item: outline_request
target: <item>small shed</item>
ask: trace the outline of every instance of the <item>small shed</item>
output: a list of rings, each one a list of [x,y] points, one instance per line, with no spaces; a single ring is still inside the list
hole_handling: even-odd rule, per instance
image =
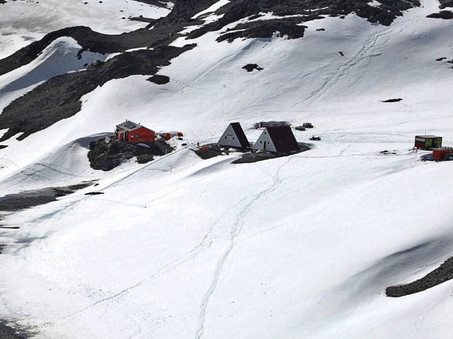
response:
[[[433,160],[438,161],[445,160],[447,156],[449,156],[453,155],[453,148],[449,147],[443,147],[439,148],[433,148],[433,154],[432,152]]]
[[[155,132],[141,125],[131,121],[126,120],[126,121],[116,126],[115,132],[116,140],[125,142],[136,143],[140,142],[145,143],[155,142],[156,136]]]
[[[229,124],[229,125],[217,143],[217,145],[227,147],[232,147],[236,148],[245,149],[251,147],[244,132],[239,122],[235,122]]]
[[[437,136],[433,135],[426,135],[424,136],[415,136],[415,140],[414,147],[417,148],[425,150],[429,150],[434,148],[438,148],[442,147],[442,137]]]
[[[290,126],[275,126],[265,128],[260,136],[256,142],[253,146],[253,149],[267,151],[277,153],[288,153],[293,152],[300,151],[300,148],[295,138]]]

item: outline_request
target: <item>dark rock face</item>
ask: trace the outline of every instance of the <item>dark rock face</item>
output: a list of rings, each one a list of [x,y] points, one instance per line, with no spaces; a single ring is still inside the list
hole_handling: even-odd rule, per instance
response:
[[[405,285],[391,286],[386,289],[386,295],[390,297],[399,297],[408,295],[420,292],[433,287],[442,283],[449,280],[453,279],[453,258],[449,258],[439,267],[422,278],[411,283]]]
[[[159,142],[144,144],[135,144],[115,141],[106,143],[104,138],[100,140],[90,143],[90,150],[88,153],[88,158],[93,169],[107,171],[111,170],[126,161],[134,157],[137,157],[137,163],[146,163],[153,160],[155,155],[159,156],[169,153],[173,150],[167,143]]]
[[[305,22],[329,16],[343,16],[353,13],[372,22],[377,22],[384,25],[390,25],[397,16],[401,16],[403,11],[420,5],[419,0],[381,0],[379,6],[371,6],[371,0],[308,0],[304,1],[298,0],[286,0],[277,2],[273,0],[258,0],[254,1],[242,0],[235,0],[217,10],[215,14],[224,15],[221,19],[192,32],[188,38],[196,38],[210,31],[216,31],[241,19],[248,19],[247,23],[239,24],[229,30],[236,33],[226,32],[217,40],[221,41],[226,40],[231,41],[237,38],[270,38],[274,32],[278,31],[281,35],[285,35],[289,38],[299,38],[303,36],[304,29],[300,25]],[[272,12],[275,16],[282,17],[272,20],[260,20],[261,13]],[[292,15],[298,15],[298,18],[283,18]]]
[[[439,8],[441,9],[449,7],[453,7],[453,0],[439,0],[440,4]]]
[[[449,19],[453,19],[453,12],[451,11],[443,10],[438,13],[434,13],[427,16],[428,18],[432,18]]]
[[[303,37],[306,26],[301,26],[297,25],[297,20],[288,20],[283,21],[279,20],[270,20],[263,22],[260,21],[236,25],[233,29],[228,29],[226,33],[219,37],[216,41],[220,42],[226,40],[231,42],[238,38],[259,38],[266,39],[270,38],[275,34],[281,37],[286,36],[292,39],[301,38]]]

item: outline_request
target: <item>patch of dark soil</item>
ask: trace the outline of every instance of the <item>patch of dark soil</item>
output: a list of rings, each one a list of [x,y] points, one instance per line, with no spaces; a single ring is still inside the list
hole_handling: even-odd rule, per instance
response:
[[[10,194],[0,197],[0,211],[12,212],[48,203],[57,200],[57,198],[73,193],[77,190],[87,187],[93,184],[93,182],[85,182],[80,184],[63,187],[51,187],[37,190],[25,191],[15,194]]]
[[[256,64],[248,64],[242,67],[242,68],[246,70],[248,72],[253,72],[251,71],[256,70],[260,71],[264,69],[263,68]]]
[[[60,120],[71,117],[81,109],[81,97],[110,80],[124,78],[134,74],[150,75],[157,72],[161,66],[170,64],[170,60],[185,51],[194,47],[193,45],[181,48],[173,47],[161,47],[150,50],[143,50],[122,54],[105,62],[98,62],[88,67],[85,71],[60,75],[49,80],[14,101],[4,109],[0,117],[0,128],[9,130],[0,138],[0,142],[6,140],[19,133],[23,133],[17,139],[22,140],[31,134],[48,127]]]
[[[12,327],[7,325],[4,321],[0,321],[0,338],[5,339],[25,339],[29,337],[25,333],[25,331],[16,329]]]
[[[153,160],[155,156],[160,156],[172,152],[173,148],[164,142],[158,142],[143,144],[137,144],[115,141],[107,143],[104,138],[90,143],[90,150],[88,153],[88,158],[90,162],[90,166],[94,169],[99,170],[108,171],[118,166],[122,163],[134,157],[137,157],[137,162],[142,163],[146,163]]]
[[[436,61],[442,61],[448,59],[445,57],[439,57],[441,58],[437,58]]]
[[[400,297],[420,292],[426,290],[449,280],[453,279],[453,258],[449,258],[435,270],[429,273],[424,277],[413,282],[408,284],[395,286],[391,286],[386,288],[386,295],[390,297]]]
[[[433,13],[429,15],[427,15],[428,18],[432,18],[449,19],[453,19],[453,13],[452,11],[444,10],[437,13]]]
[[[397,102],[402,101],[402,98],[393,98],[391,99],[387,99],[382,101],[382,102],[387,103],[393,103]]]
[[[149,81],[159,85],[162,85],[167,83],[171,80],[170,79],[168,76],[162,75],[155,75],[151,77],[147,80]]]
[[[0,149],[3,149],[9,146],[5,145],[0,145]]]

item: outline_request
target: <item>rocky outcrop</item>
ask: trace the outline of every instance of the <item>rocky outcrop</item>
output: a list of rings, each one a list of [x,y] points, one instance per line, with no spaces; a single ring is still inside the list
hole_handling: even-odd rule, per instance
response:
[[[453,19],[453,13],[452,11],[444,10],[437,13],[433,13],[427,16],[429,18],[447,19]]]
[[[449,7],[453,7],[453,0],[439,0],[440,4],[439,8],[442,9]]]
[[[272,0],[259,0],[255,1],[241,0],[232,1],[214,13],[222,17],[217,21],[213,22],[198,29],[189,34],[189,38],[196,38],[210,31],[217,31],[240,20],[247,21],[234,26],[220,36],[217,41],[227,40],[231,41],[237,38],[270,38],[276,32],[291,38],[299,38],[303,36],[304,29],[302,23],[328,16],[343,16],[353,13],[371,22],[386,25],[390,25],[397,16],[401,16],[404,11],[420,4],[418,0],[381,0],[378,5],[373,5],[371,1],[349,0],[311,0],[302,2],[298,0],[288,0],[276,2]],[[262,20],[263,13],[272,13],[275,18],[270,20]]]
[[[164,142],[159,142],[143,144],[135,144],[116,141],[106,142],[104,138],[90,143],[90,150],[88,153],[88,158],[93,169],[107,171],[111,170],[126,161],[136,156],[138,163],[146,163],[153,160],[155,156],[160,156],[172,152],[173,148]]]
[[[453,258],[449,258],[439,267],[422,278],[408,284],[401,285],[388,287],[386,290],[386,295],[390,297],[400,297],[420,292],[438,285],[449,280],[453,279]]]

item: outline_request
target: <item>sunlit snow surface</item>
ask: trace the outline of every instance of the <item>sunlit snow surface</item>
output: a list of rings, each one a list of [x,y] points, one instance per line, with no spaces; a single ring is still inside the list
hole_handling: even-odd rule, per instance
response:
[[[0,238],[8,246],[0,257],[0,317],[39,332],[40,338],[451,338],[453,282],[448,282],[426,291],[399,299],[386,298],[385,287],[419,279],[453,254],[453,183],[450,179],[453,163],[422,162],[419,157],[427,152],[412,150],[414,135],[427,133],[444,136],[444,145],[453,145],[452,87],[453,71],[448,63],[436,62],[437,57],[453,58],[452,22],[425,18],[437,9],[437,3],[425,1],[424,6],[407,12],[390,27],[373,25],[358,17],[333,18],[310,22],[303,39],[238,40],[231,44],[214,42],[219,33],[210,33],[196,40],[198,47],[183,54],[158,73],[171,77],[169,84],[158,86],[139,76],[109,82],[82,98],[83,111],[19,142],[13,139],[3,143],[9,146],[0,151],[0,195],[30,189],[78,183],[98,179],[97,184],[51,203],[3,217],[1,225],[21,228],[3,231]],[[254,142],[261,132],[250,128],[255,122],[265,120],[287,120],[295,124],[310,121],[315,127],[313,131],[295,132],[297,140],[308,142],[312,132],[323,137],[309,152],[251,164],[231,165],[238,153],[202,161],[191,149],[196,143],[215,142],[230,122],[240,121],[249,139]],[[142,166],[130,161],[108,173],[90,170],[84,146],[89,136],[109,131],[127,118],[158,130],[181,130],[186,136],[174,152]],[[248,73],[241,67],[256,62],[264,70]],[[37,60],[20,74],[30,73],[40,67]],[[389,98],[403,98],[399,103],[382,103]],[[11,99],[5,94],[0,103],[3,108]],[[0,83],[6,87],[9,74],[0,77]],[[100,191],[102,195],[86,196],[89,191]],[[179,40],[174,45],[195,42]]]

